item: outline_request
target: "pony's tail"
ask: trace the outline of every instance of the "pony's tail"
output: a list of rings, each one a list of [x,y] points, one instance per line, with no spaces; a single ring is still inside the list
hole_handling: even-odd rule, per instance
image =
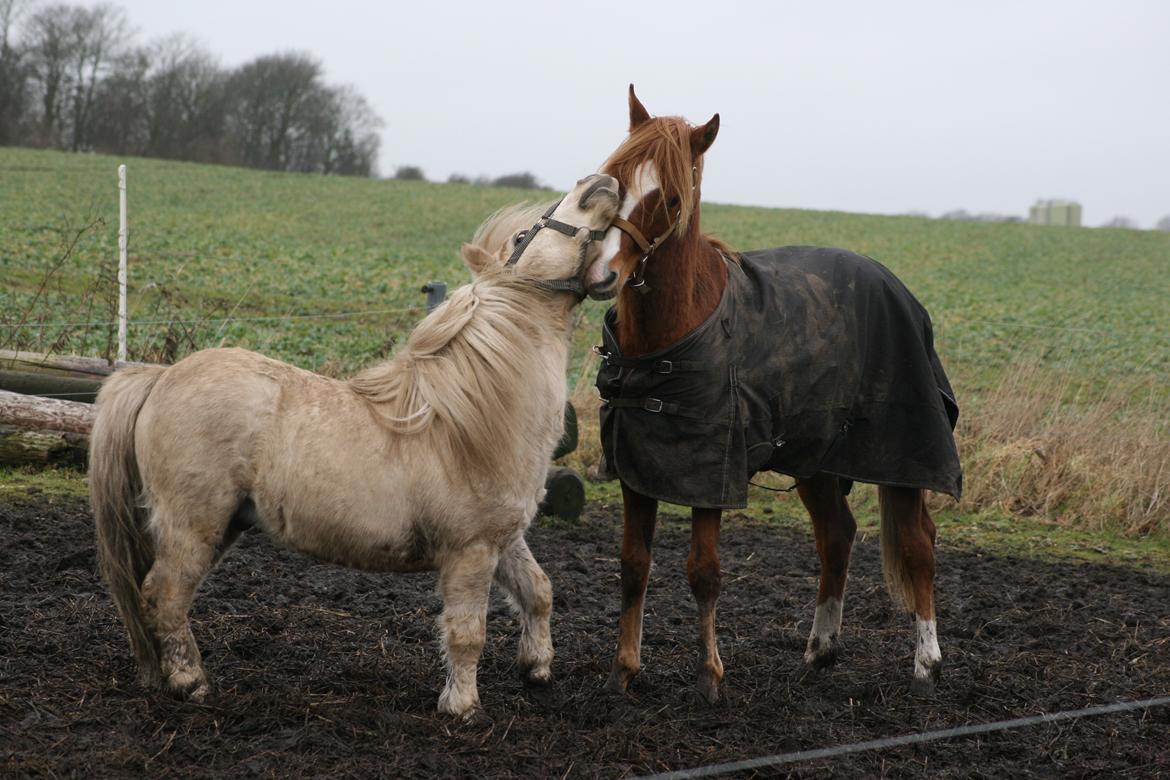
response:
[[[104,381],[96,402],[96,415],[91,434],[88,477],[100,570],[127,630],[131,649],[138,665],[140,681],[148,686],[160,682],[159,649],[145,617],[141,586],[155,559],[155,543],[146,526],[146,513],[142,499],[142,480],[135,453],[135,430],[139,412],[165,368],[161,367],[133,367],[120,370]]]
[[[906,557],[903,550],[906,540],[902,540],[902,526],[908,520],[902,515],[923,511],[925,497],[922,490],[882,486],[878,489],[880,512],[880,538],[883,574],[888,591],[895,604],[912,613],[915,609],[916,600]]]

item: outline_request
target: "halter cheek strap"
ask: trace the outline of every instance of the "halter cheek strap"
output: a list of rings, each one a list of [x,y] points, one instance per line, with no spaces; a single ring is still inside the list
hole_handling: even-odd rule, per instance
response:
[[[548,228],[574,239],[584,232],[584,239],[581,244],[578,267],[572,276],[558,280],[533,280],[535,285],[547,290],[572,292],[579,301],[588,296],[581,277],[586,263],[589,244],[595,241],[602,241],[608,230],[590,230],[584,227],[577,227],[552,218],[553,214],[563,201],[563,198],[548,208],[538,221],[526,233],[505,264],[506,269],[514,267],[540,230]],[[581,197],[582,208],[596,188],[596,184]]]
[[[674,230],[681,218],[681,207],[679,212],[671,222],[663,233],[652,240],[647,240],[639,228],[624,218],[617,217],[612,221],[611,225],[626,233],[637,246],[642,254],[641,258],[627,281],[626,286],[636,290],[641,293],[649,292],[651,288],[646,284],[645,269],[650,256],[670,235]],[[692,192],[697,188],[697,165],[692,167]]]

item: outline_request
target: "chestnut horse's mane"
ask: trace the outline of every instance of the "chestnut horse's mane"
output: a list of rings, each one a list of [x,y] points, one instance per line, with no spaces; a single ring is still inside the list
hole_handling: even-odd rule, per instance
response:
[[[623,185],[633,182],[638,166],[647,161],[653,162],[657,170],[662,190],[678,197],[680,213],[675,235],[681,239],[687,235],[692,216],[697,213],[703,169],[703,158],[693,159],[690,143],[691,126],[685,119],[675,116],[661,116],[644,122],[632,130],[626,139],[601,167],[602,172],[615,176]],[[738,254],[723,241],[705,234],[703,238],[726,256],[734,259]],[[666,199],[662,198],[660,208],[666,209]]]

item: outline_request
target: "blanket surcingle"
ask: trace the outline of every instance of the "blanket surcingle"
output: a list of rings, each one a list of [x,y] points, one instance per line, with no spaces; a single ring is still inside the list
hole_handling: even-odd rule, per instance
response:
[[[633,359],[622,356],[615,334],[616,308],[606,313],[597,386],[602,397],[601,434],[606,470],[638,492],[663,501],[692,507],[735,508],[746,506],[748,479],[758,471],[771,470],[803,479],[824,471],[852,481],[929,489],[960,497],[962,474],[953,434],[959,407],[934,348],[931,321],[924,307],[890,271],[870,258],[839,249],[797,246],[742,253],[738,262],[728,260],[728,284],[718,306],[706,321],[669,348]]]

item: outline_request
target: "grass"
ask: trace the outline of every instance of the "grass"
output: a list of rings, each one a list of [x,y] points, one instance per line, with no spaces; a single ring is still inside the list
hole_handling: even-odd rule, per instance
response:
[[[197,348],[227,344],[255,349],[312,370],[341,375],[387,355],[423,313],[420,285],[433,278],[455,286],[469,279],[458,258],[458,247],[496,207],[552,193],[429,183],[325,178],[150,160],[0,148],[0,347],[98,355],[110,349],[117,238],[116,166],[129,163],[131,357],[169,361]],[[1096,530],[1158,545],[1170,531],[1170,456],[1164,443],[1170,435],[1170,234],[1147,231],[1054,228],[706,204],[703,228],[742,248],[807,243],[842,246],[878,258],[902,278],[934,315],[937,345],[964,410],[958,437],[967,468],[968,499],[955,511],[955,531],[967,527],[963,518],[1011,516],[1026,527]],[[588,301],[579,311],[569,380],[588,430],[593,369],[588,350],[597,340],[603,305]],[[584,470],[597,458],[596,434],[585,430],[582,446],[569,462]],[[591,499],[613,501],[613,487],[592,485]],[[765,505],[757,497],[750,511],[761,514]]]

